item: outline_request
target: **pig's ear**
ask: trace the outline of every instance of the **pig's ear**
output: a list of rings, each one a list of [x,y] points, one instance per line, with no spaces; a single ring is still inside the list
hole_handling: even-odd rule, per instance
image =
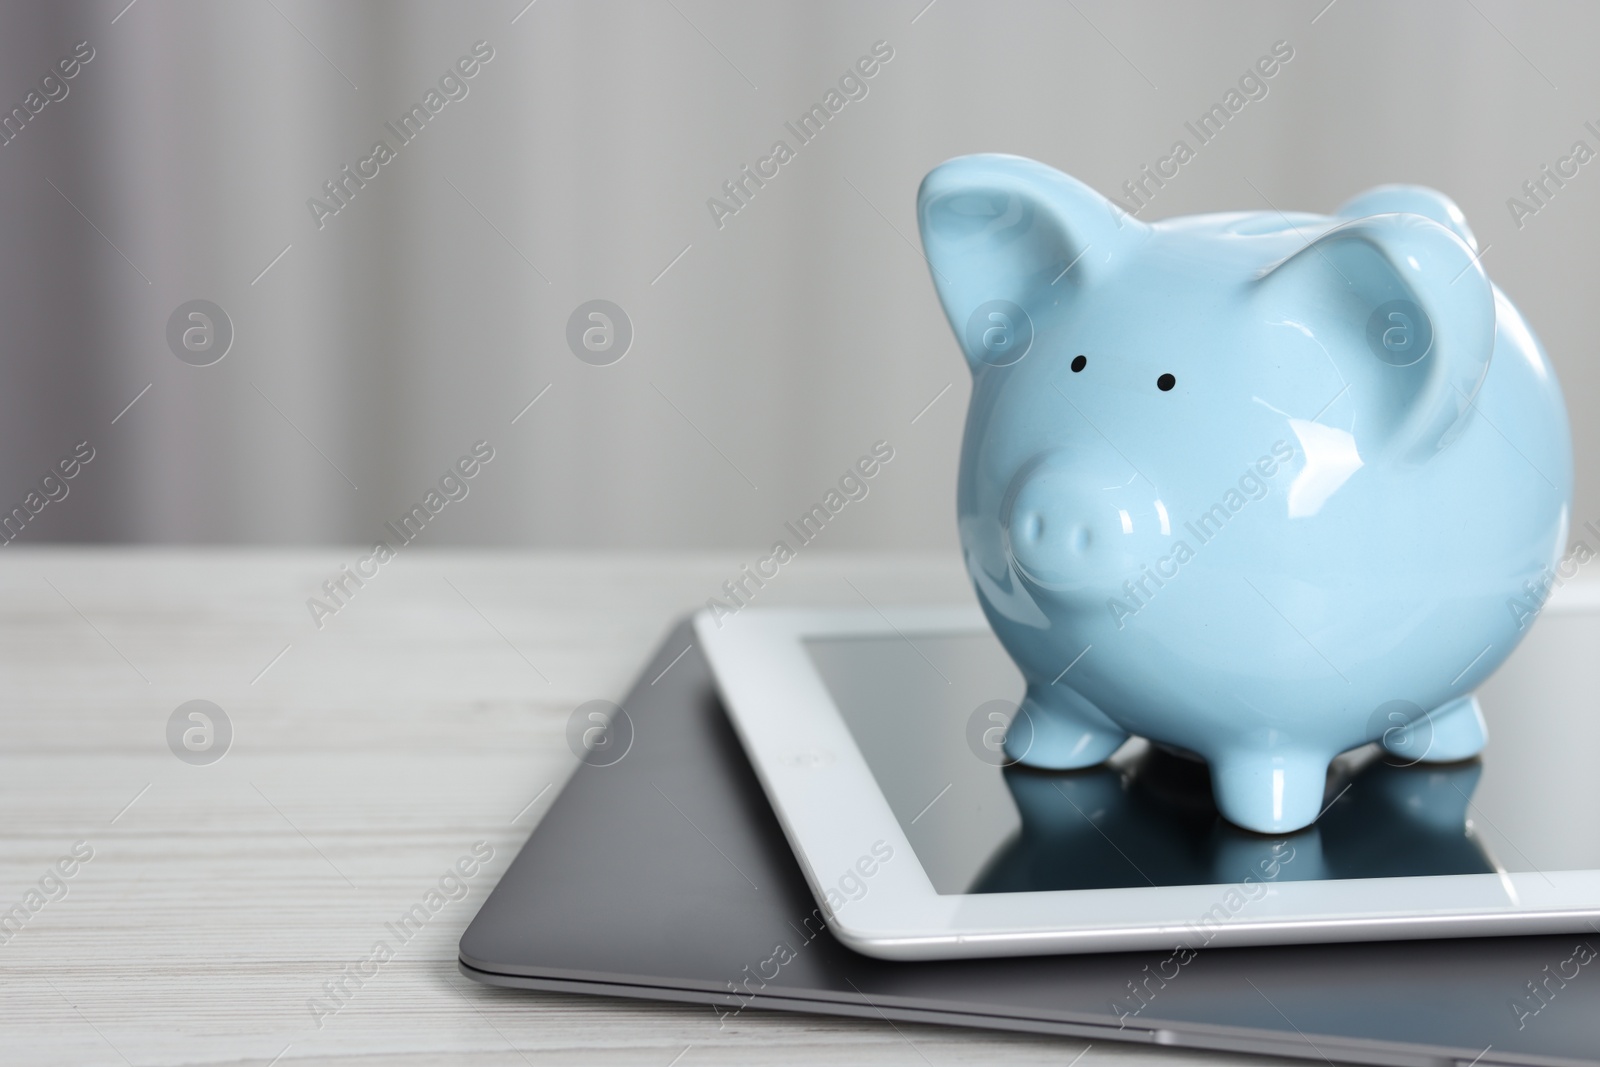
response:
[[[1043,164],[1016,156],[987,154],[958,157],[939,166],[924,179],[918,196],[918,217],[922,241],[941,303],[970,363],[976,368],[986,353],[974,350],[969,321],[980,306],[996,300],[1013,302],[1032,315],[1083,288],[1111,268],[1125,250],[1148,234],[1148,227],[1081,182]]]
[[[1336,217],[1343,219],[1356,219],[1380,214],[1407,213],[1424,216],[1451,230],[1474,252],[1479,248],[1476,239],[1461,210],[1453,200],[1441,192],[1425,186],[1398,184],[1376,186],[1358,195],[1339,207],[1335,213]]]
[[[1364,453],[1421,462],[1448,445],[1464,422],[1489,366],[1495,340],[1496,320],[1494,291],[1475,255],[1455,232],[1421,214],[1377,214],[1334,226],[1295,253],[1265,269],[1258,285],[1269,312],[1309,332],[1333,359],[1357,409],[1356,435]]]

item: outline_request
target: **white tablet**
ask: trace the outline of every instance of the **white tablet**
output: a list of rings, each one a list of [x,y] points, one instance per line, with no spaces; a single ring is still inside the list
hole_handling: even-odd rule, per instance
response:
[[[910,959],[1161,949],[1178,968],[1203,947],[1303,942],[1600,931],[1600,588],[1571,586],[1552,599],[1528,640],[1479,693],[1491,737],[1483,757],[1457,764],[1404,766],[1371,746],[1342,756],[1330,773],[1324,811],[1313,828],[1274,838],[1235,828],[1217,816],[1205,767],[1134,738],[1100,768],[1049,773],[1008,764],[999,744],[1023,692],[1023,681],[977,609],[745,610],[719,621],[702,612],[695,625],[730,716],[830,928],[846,945],[871,956]]]

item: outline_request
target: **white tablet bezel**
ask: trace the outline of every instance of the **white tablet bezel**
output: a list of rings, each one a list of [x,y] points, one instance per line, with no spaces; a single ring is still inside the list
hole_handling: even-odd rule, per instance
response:
[[[747,609],[719,621],[701,611],[694,624],[728,713],[832,932],[846,945],[869,956],[901,960],[1210,947],[1290,943],[1571,932],[1600,921],[1600,871],[1584,870],[1312,881],[1257,881],[1248,886],[1204,885],[941,896],[922,867],[803,644],[810,638],[983,632],[988,624],[976,607],[886,609]],[[1595,610],[1600,589],[1569,587],[1545,611]],[[867,892],[837,908],[828,907],[829,890],[853,871]],[[1229,910],[1242,888],[1249,890],[1248,907]]]

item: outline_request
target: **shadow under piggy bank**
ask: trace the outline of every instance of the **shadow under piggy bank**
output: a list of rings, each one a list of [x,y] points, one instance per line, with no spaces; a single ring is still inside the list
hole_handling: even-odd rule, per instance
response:
[[[1397,766],[1378,758],[1334,764],[1326,794],[1333,801],[1315,825],[1288,835],[1266,836],[1243,830],[1222,819],[1214,803],[1208,766],[1153,746],[1133,757],[1081,771],[1043,771],[1016,765],[1005,768],[1004,778],[1022,819],[1020,833],[980,872],[969,893],[1014,892],[1275,881],[1492,873],[1495,867],[1466,827],[1468,804],[1483,769],[1479,760],[1440,765]]]

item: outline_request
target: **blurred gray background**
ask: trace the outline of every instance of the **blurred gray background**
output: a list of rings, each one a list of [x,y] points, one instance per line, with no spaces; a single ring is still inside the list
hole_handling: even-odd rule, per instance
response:
[[[1110,193],[1158,157],[1280,39],[1295,56],[1140,216],[1268,207],[1327,211],[1367,185],[1420,181],[1452,194],[1487,247],[1484,266],[1533,321],[1560,372],[1575,429],[1578,521],[1600,515],[1593,348],[1600,162],[1589,164],[1519,229],[1506,201],[1600,123],[1599,7],[1484,0],[1397,4],[1368,0],[1212,4],[943,0],[769,4],[679,0],[310,3],[300,0],[12,3],[0,13],[0,104],[12,109],[82,40],[95,57],[0,150],[0,314],[8,349],[0,371],[0,510],[10,510],[77,441],[89,440],[97,456],[19,540],[303,543],[372,541],[479,438],[497,457],[424,534],[428,543],[654,548],[766,546],[880,438],[896,457],[819,540],[827,548],[954,548],[954,472],[969,385],[916,246],[914,195],[923,173],[951,155],[997,150],[1037,157]],[[720,229],[705,202],[758,158],[878,40],[894,50],[868,88]],[[377,140],[481,39],[494,57],[342,210],[319,227],[306,203]],[[165,339],[173,309],[199,297],[223,307],[236,333],[225,359],[202,368],[179,361]],[[613,300],[633,322],[631,350],[609,367],[580,362],[565,341],[568,316],[591,299]]]

